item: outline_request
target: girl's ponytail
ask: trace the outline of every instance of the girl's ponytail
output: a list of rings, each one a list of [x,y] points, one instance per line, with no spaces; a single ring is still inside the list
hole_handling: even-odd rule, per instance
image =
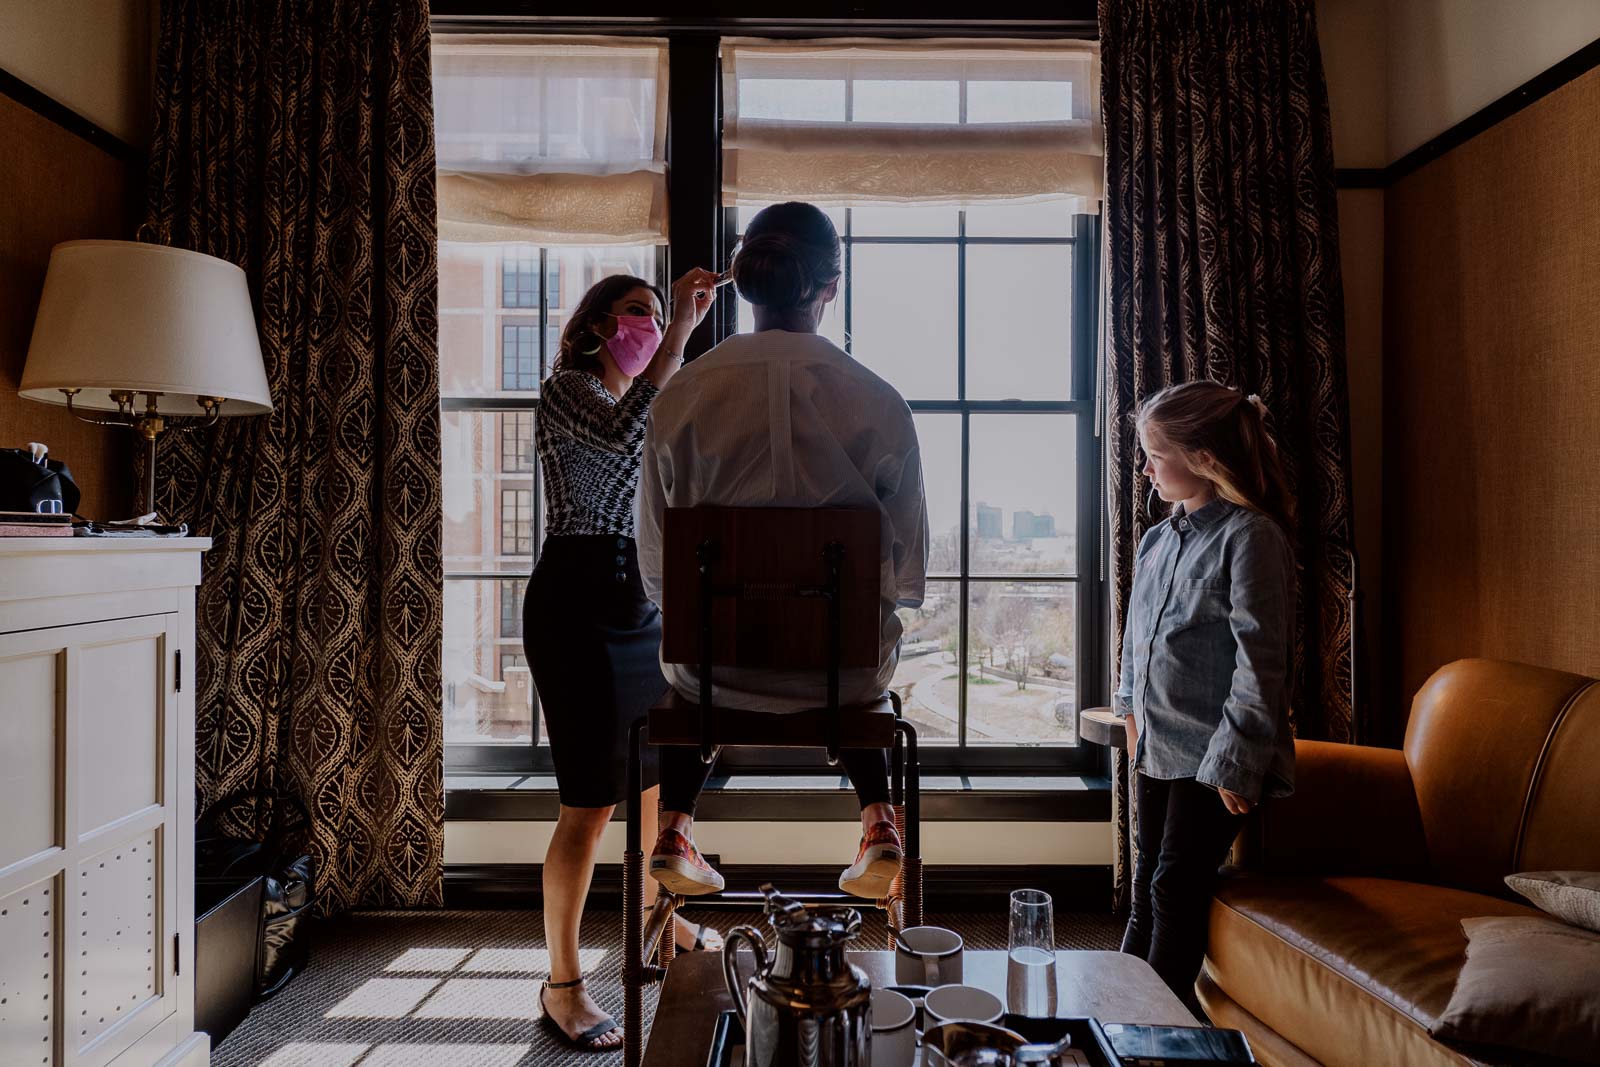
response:
[[[1262,399],[1206,380],[1172,386],[1149,397],[1136,412],[1136,423],[1183,452],[1193,472],[1213,483],[1220,498],[1268,515],[1292,536],[1296,512],[1276,444],[1269,428],[1270,416]]]

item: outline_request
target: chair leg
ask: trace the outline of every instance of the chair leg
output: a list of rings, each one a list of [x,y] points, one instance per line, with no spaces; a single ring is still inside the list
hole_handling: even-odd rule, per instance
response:
[[[897,734],[903,739],[905,748],[903,765],[904,783],[904,855],[901,872],[903,903],[902,928],[921,925],[923,921],[923,869],[920,845],[920,773],[916,730],[912,724],[902,719],[896,723]]]
[[[656,973],[664,972],[670,965],[675,954],[674,940],[670,933],[677,908],[680,904],[679,898],[658,886],[657,896],[645,921],[641,956],[646,959],[655,958],[659,965]]]
[[[663,888],[658,887],[657,893],[656,912],[665,908],[665,917],[661,927],[653,932],[656,940],[659,966],[664,970],[670,967],[676,956],[675,929],[675,913],[679,900]],[[662,808],[658,797],[658,819]],[[652,915],[652,923],[656,917]]]
[[[897,946],[895,933],[908,925],[905,920],[906,882],[906,862],[903,856],[900,870],[892,882],[882,906],[886,912],[887,938],[887,949],[892,952]],[[906,825],[904,804],[896,803],[894,807],[894,823],[903,843],[905,839]]]
[[[642,815],[639,802],[641,780],[640,747],[645,723],[641,720],[630,727],[627,776],[628,788],[627,836],[623,867],[624,949],[623,972],[624,998],[624,1067],[641,1067],[643,1050],[643,986],[645,979],[645,962],[642,958],[644,859],[642,849]]]

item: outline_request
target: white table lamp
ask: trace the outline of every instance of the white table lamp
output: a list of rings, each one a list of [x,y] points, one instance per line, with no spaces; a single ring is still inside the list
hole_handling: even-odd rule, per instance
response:
[[[167,428],[190,430],[212,425],[219,416],[264,414],[272,409],[246,277],[236,265],[205,254],[142,242],[88,240],[59,243],[52,252],[19,391],[22,398],[64,405],[85,422],[131,427],[148,442],[143,512],[154,513],[155,440]],[[173,414],[196,407],[200,415],[174,420]],[[137,394],[144,395],[144,410],[138,410]],[[84,410],[111,414],[85,417]]]

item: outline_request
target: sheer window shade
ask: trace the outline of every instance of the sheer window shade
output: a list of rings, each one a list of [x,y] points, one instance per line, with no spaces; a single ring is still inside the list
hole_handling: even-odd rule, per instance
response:
[[[665,148],[667,93],[667,46],[661,39],[605,40],[479,35],[437,35],[432,43],[437,137],[439,237],[447,241],[580,245],[656,244],[666,240]]]
[[[784,42],[741,40],[724,42],[724,195],[728,203],[758,204],[791,198],[827,203],[917,203],[961,206],[999,201],[1083,200],[1076,210],[1094,210],[1103,188],[1103,135],[1099,107],[1098,48],[1092,42],[980,44],[969,42]]]

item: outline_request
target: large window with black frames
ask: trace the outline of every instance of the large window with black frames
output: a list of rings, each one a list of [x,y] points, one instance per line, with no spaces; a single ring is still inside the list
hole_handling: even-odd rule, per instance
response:
[[[533,444],[540,381],[548,372],[563,316],[598,276],[623,269],[661,282],[696,264],[725,269],[749,220],[765,203],[809,199],[829,211],[844,243],[844,279],[820,331],[897,388],[912,407],[921,444],[932,537],[926,600],[901,612],[906,634],[893,684],[924,739],[924,764],[931,770],[1091,770],[1096,755],[1077,738],[1077,711],[1105,701],[1104,596],[1099,560],[1101,444],[1095,426],[1100,161],[1094,51],[1080,42],[802,42],[724,37],[719,49],[682,52],[718,65],[720,154],[672,160],[672,196],[716,203],[715,235],[666,230],[653,196],[665,162],[667,46],[642,40],[567,45],[439,36],[435,48],[441,174],[441,330],[445,367],[447,602],[447,764],[454,769],[540,770],[550,767],[521,645],[521,592],[540,539],[540,484]],[[616,205],[618,233],[586,242],[549,239],[582,226],[543,218],[510,232],[485,223],[558,170],[592,175],[595,203]],[[752,326],[751,307],[726,290],[719,314],[690,351]],[[726,752],[728,770],[813,766],[779,752]],[[625,112],[640,128],[622,151],[602,128]],[[671,112],[674,129],[709,120],[699,108]],[[456,171],[515,176],[452,183]],[[675,135],[674,144],[717,142]]]

